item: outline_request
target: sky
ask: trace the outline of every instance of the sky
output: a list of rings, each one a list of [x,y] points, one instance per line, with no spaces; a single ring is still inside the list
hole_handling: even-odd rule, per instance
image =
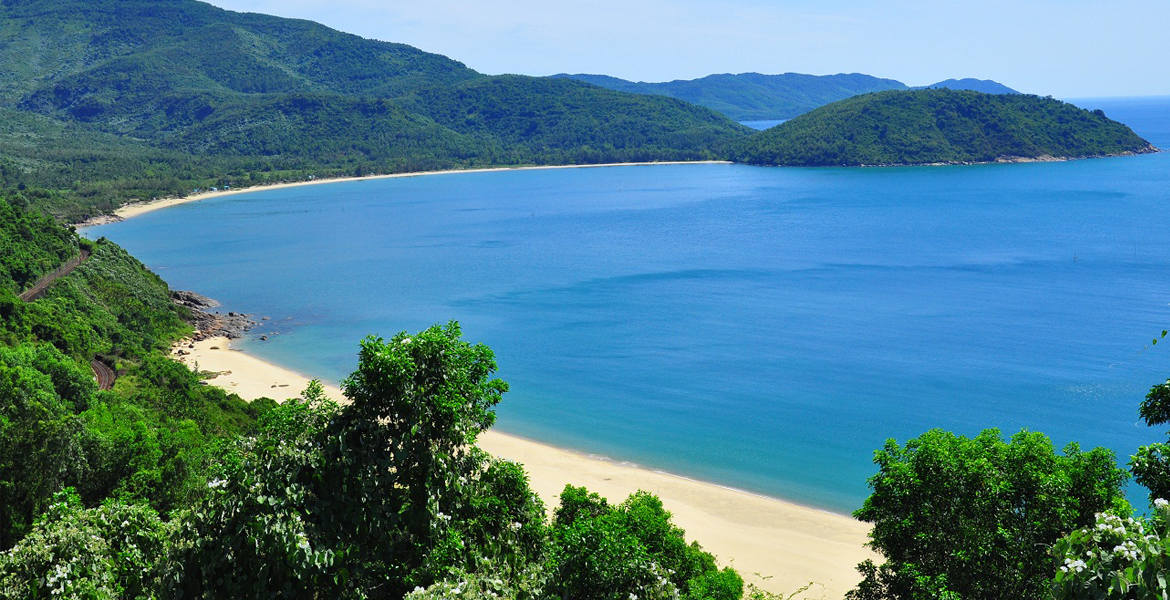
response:
[[[996,80],[1020,91],[1063,98],[1114,96],[1170,95],[1170,0],[575,0],[209,0],[212,4],[226,9],[308,19],[363,37],[403,43],[448,56],[486,74],[512,73],[541,76],[564,72],[605,74],[632,80],[653,82],[696,78],[715,73],[860,73],[896,79],[910,85],[925,85],[949,78],[971,77]]]

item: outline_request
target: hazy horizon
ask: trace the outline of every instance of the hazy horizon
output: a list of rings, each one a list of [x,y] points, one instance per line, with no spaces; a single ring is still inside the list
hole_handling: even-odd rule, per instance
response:
[[[647,1],[636,3],[602,0],[587,4],[557,5],[527,0],[475,3],[464,0],[437,0],[427,3],[387,3],[370,0],[210,0],[213,5],[232,10],[307,19],[359,36],[412,45],[426,51],[446,55],[486,74],[513,73],[540,76],[564,73],[604,74],[631,80],[654,82],[697,78],[716,73],[862,73],[918,86],[953,78],[991,79],[1023,92],[1066,98],[1170,95],[1170,47],[1165,42],[1164,27],[1170,20],[1170,4],[1160,0],[1120,0],[1107,6],[1076,0],[988,0],[979,4],[921,0],[878,6],[856,0],[843,0],[829,4],[800,0]]]

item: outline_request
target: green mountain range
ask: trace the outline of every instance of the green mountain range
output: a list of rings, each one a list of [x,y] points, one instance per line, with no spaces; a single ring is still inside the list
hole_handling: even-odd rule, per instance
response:
[[[819,107],[860,94],[880,91],[913,89],[898,81],[854,73],[820,76],[792,73],[773,75],[744,73],[712,75],[692,80],[678,80],[660,83],[635,82],[604,75],[574,74],[559,74],[552,77],[579,80],[610,89],[632,93],[669,96],[718,111],[737,121],[776,120],[789,119]],[[978,91],[995,94],[1020,93],[995,81],[967,78],[947,80],[923,87]]]
[[[718,111],[737,121],[788,119],[826,104],[863,93],[896,89],[908,89],[901,82],[859,74],[845,74],[818,76],[793,73],[766,75],[754,73],[712,75],[694,80],[678,80],[661,83],[633,82],[603,75],[563,74],[552,76],[588,82],[609,89],[640,94],[669,96]]]
[[[1100,110],[1091,112],[1057,100],[1031,95],[997,95],[941,88],[909,91],[893,91],[861,95],[825,106],[753,136],[745,144],[738,159],[751,164],[803,166],[903,165],[916,164],[982,162],[1056,158],[1076,158],[1148,152],[1155,148],[1124,125],[1108,118]]]
[[[0,4],[0,118],[0,187],[43,187],[50,209],[74,219],[105,210],[126,199],[181,193],[220,182],[246,184],[302,177],[491,165],[548,164],[724,158],[748,130],[716,112],[669,98],[617,93],[580,82],[517,76],[487,77],[454,60],[404,45],[363,39],[312,22],[226,11],[195,0],[3,0]]]
[[[1002,84],[991,80],[984,80],[972,78],[965,78],[961,79],[948,79],[928,86],[916,87],[912,89],[945,89],[974,91],[991,94],[1019,94],[1020,92]]]

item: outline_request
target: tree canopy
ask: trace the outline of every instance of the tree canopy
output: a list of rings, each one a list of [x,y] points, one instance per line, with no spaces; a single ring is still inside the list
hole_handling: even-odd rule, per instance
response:
[[[941,430],[932,430],[902,446],[892,439],[874,455],[879,471],[868,481],[873,492],[855,516],[872,524],[871,545],[887,559],[880,566],[868,561],[858,567],[865,579],[848,597],[857,600],[939,598],[964,599],[1041,598],[1054,570],[1048,549],[1067,532],[1093,524],[1098,512],[1129,512],[1121,487],[1129,476],[1117,467],[1112,451],[1100,448],[1085,452],[1072,443],[1059,455],[1043,434],[1023,431],[1006,441],[992,428],[971,439]]]

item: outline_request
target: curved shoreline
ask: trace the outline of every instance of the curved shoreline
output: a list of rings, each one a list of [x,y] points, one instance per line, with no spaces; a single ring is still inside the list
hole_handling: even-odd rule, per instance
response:
[[[534,489],[549,508],[557,506],[557,496],[567,483],[585,487],[617,503],[641,488],[656,494],[687,533],[688,540],[696,540],[719,558],[722,565],[734,565],[747,582],[769,591],[787,595],[810,584],[809,593],[828,599],[841,598],[861,580],[854,567],[867,558],[880,562],[882,558],[865,547],[871,527],[848,516],[608,458],[561,448],[490,430],[480,437],[479,446],[497,456],[523,464]],[[174,344],[173,357],[194,369],[216,373],[207,381],[249,400],[264,397],[283,399],[297,395],[311,378],[232,347],[228,338],[211,338],[196,342],[187,340]],[[229,195],[307,185],[456,173],[677,164],[732,164],[722,161],[523,167],[442,171],[305,181],[214,192],[122,206],[113,220],[125,219],[175,205]],[[326,386],[330,398],[342,399],[341,391],[335,386]]]
[[[712,161],[677,161],[614,163],[570,165],[554,165],[480,168],[413,172],[352,177],[325,178],[291,182],[267,184],[243,188],[202,192],[181,197],[169,197],[124,204],[115,210],[112,215],[98,216],[73,225],[78,228],[112,223],[168,207],[226,196],[255,192],[311,185],[438,175],[537,170],[672,165],[697,164],[736,164],[730,161]]]

